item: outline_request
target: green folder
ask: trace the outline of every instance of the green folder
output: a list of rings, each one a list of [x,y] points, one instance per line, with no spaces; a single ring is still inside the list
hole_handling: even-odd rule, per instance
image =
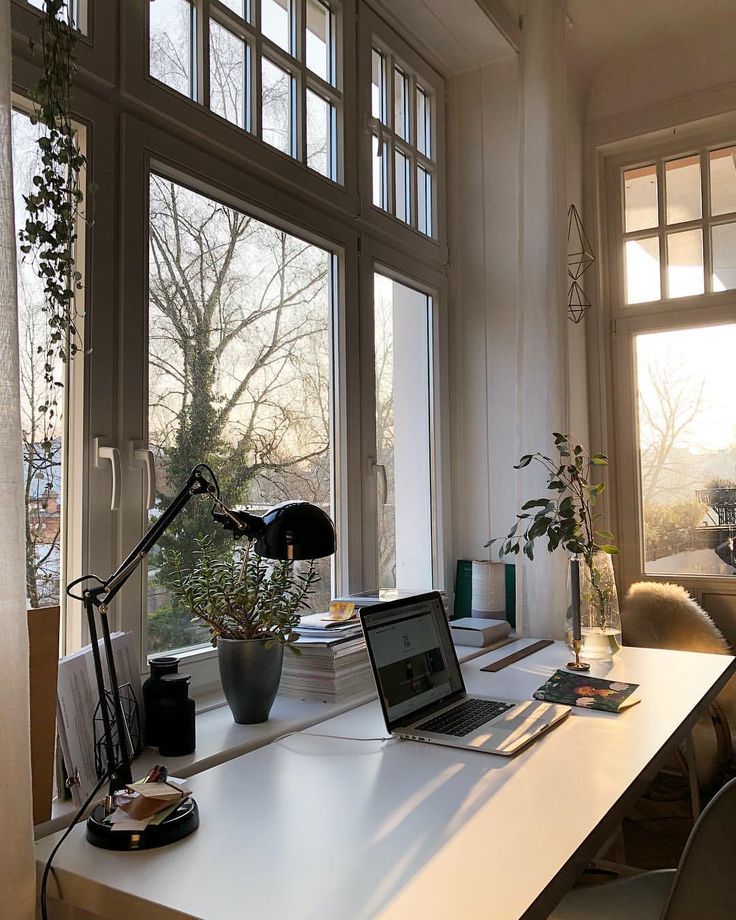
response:
[[[452,619],[472,616],[472,561],[462,559],[457,561],[456,572],[454,609]],[[505,567],[506,618],[513,629],[516,625],[516,590],[515,565],[507,563]]]

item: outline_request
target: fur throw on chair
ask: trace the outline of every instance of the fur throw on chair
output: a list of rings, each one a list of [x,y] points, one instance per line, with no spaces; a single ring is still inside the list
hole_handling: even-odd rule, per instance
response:
[[[721,654],[730,654],[730,648],[722,634],[705,611],[694,601],[683,587],[674,584],[653,582],[640,582],[632,585],[622,605],[622,629],[624,645]]]

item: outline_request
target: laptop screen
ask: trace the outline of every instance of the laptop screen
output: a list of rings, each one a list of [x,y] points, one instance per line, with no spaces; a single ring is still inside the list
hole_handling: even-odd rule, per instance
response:
[[[410,717],[426,707],[465,689],[441,599],[437,592],[384,604],[379,604],[361,611],[363,626],[379,694],[389,730],[400,720],[404,722],[411,721]]]

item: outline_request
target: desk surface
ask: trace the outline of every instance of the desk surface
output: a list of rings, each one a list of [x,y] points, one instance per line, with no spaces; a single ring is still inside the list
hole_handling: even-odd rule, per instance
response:
[[[411,742],[339,740],[317,737],[323,733],[362,738],[386,735],[376,701],[195,776],[190,781],[200,807],[201,827],[193,836],[166,849],[122,855],[98,850],[84,842],[84,828],[76,828],[55,860],[64,899],[111,918],[199,917],[214,920],[248,917],[308,920],[366,920],[370,918],[495,918],[543,917],[602,844],[656,767],[667,743],[684,735],[700,702],[711,698],[734,671],[736,660],[723,656],[627,648],[612,663],[594,665],[590,674],[640,683],[642,702],[620,715],[580,710],[514,759]],[[515,646],[503,648],[462,665],[468,691],[525,700],[570,655],[562,643],[556,644],[495,674],[479,671],[487,661],[506,656]],[[55,837],[37,844],[37,859],[45,860]]]

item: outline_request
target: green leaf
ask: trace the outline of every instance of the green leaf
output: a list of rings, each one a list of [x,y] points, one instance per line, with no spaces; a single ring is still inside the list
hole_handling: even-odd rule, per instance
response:
[[[593,454],[591,457],[591,463],[595,465],[604,466],[608,465],[608,459],[605,455],[601,454]]]
[[[532,508],[539,507],[546,507],[550,502],[546,499],[535,499],[525,502],[522,506],[522,510],[528,510]]]
[[[611,544],[604,544],[599,547],[601,551],[610,555],[615,555],[619,554],[619,550],[615,545]]]
[[[525,467],[529,465],[533,458],[533,455],[525,455],[520,458],[519,463],[514,465],[514,469],[520,469]]]

